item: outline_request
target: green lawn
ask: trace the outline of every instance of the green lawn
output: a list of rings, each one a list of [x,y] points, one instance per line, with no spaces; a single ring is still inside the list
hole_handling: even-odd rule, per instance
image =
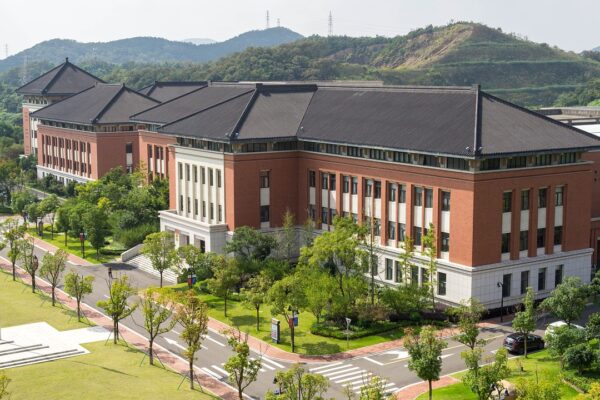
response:
[[[296,347],[295,352],[301,354],[319,355],[335,353],[401,338],[404,334],[404,329],[400,328],[384,333],[351,340],[348,347],[346,341],[337,339],[314,335],[310,333],[310,327],[316,321],[314,316],[308,312],[301,312],[299,316],[299,325],[295,330],[295,341]],[[260,331],[256,331],[256,310],[245,307],[244,303],[228,300],[228,316],[224,318],[224,302],[221,298],[208,294],[199,294],[202,300],[208,303],[210,316],[232,326],[237,326],[240,330],[265,341],[271,343],[270,328],[271,315],[269,305],[264,305],[260,311]],[[276,316],[280,321],[281,342],[275,345],[287,351],[291,351],[290,330],[282,316]],[[186,283],[168,288],[168,290],[181,290],[187,288]]]
[[[67,246],[65,246],[64,233],[54,233],[54,238],[51,238],[50,226],[45,224],[43,237],[41,237],[37,234],[37,230],[33,227],[28,228],[28,233],[36,238],[41,239],[70,253],[80,257],[84,258],[91,263],[96,264],[109,262],[115,259],[119,255],[115,254],[104,254],[102,249],[99,258],[96,254],[96,251],[86,239],[85,244],[85,257],[82,256],[81,245],[79,238],[74,238],[70,236],[67,237]]]
[[[85,345],[90,354],[50,362],[3,370],[12,381],[9,386],[11,400],[48,399],[78,400],[97,399],[164,399],[180,400],[195,399],[207,400],[215,398],[199,391],[191,391],[187,382],[177,389],[182,378],[176,373],[158,366],[150,367],[147,360],[140,366],[144,354],[136,350],[122,345],[105,344],[104,341]],[[44,302],[45,296],[41,294],[32,294],[30,286],[17,282],[13,282],[11,275],[0,271],[0,326],[4,327],[29,323],[45,321],[57,329],[64,330],[86,327],[87,325],[78,322],[72,311],[59,307],[52,307],[49,299]]]
[[[31,291],[31,286],[18,281],[12,282],[12,275],[2,271],[0,275],[0,327],[12,326],[43,321],[45,321],[58,330],[64,330],[80,328],[88,326],[87,324],[77,322],[76,313],[58,303],[56,307],[52,307],[50,298],[47,295],[38,293],[34,294]]]
[[[516,384],[519,380],[523,379],[527,381],[535,379],[536,370],[540,379],[548,380],[555,383],[560,386],[561,394],[561,399],[574,399],[578,395],[577,391],[567,384],[562,383],[560,375],[560,367],[558,359],[551,357],[547,349],[542,351],[530,354],[527,359],[520,357],[509,360],[509,366],[511,370],[511,374],[508,381]],[[464,399],[474,399],[476,398],[468,388],[463,383],[459,383],[433,390],[433,399],[455,400]],[[429,398],[426,392],[416,399],[423,400]],[[518,368],[518,361],[522,364],[525,372],[520,372]]]

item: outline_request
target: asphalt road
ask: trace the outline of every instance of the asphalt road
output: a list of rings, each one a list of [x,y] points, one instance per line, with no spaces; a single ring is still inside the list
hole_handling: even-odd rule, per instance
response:
[[[392,393],[405,386],[417,383],[421,381],[414,373],[408,370],[408,354],[402,347],[385,352],[342,361],[323,363],[315,363],[304,365],[311,372],[321,374],[329,379],[331,385],[327,396],[338,399],[346,399],[345,389],[348,385],[351,391],[358,393],[361,387],[373,377],[378,376],[384,379],[385,390]],[[227,384],[227,374],[222,366],[232,354],[224,337],[219,332],[209,331],[197,356],[196,365],[205,373]],[[292,364],[262,357],[262,367],[257,381],[250,385],[246,392],[251,398],[262,399],[268,390],[274,390],[276,386],[273,381],[276,372],[289,368]],[[109,294],[107,265],[99,265],[84,267],[68,264],[67,269],[95,277],[94,292],[85,298],[83,302],[102,312],[96,305],[98,301],[107,298]],[[448,346],[443,352],[443,366],[442,375],[454,373],[465,369],[464,363],[459,354],[467,348],[454,340],[448,339]],[[120,274],[128,275],[132,284],[139,289],[151,286],[158,286],[158,278],[125,264],[110,264],[113,269],[113,276]],[[481,337],[487,340],[484,357],[491,357],[501,347],[503,338],[512,331],[510,326],[498,326],[497,328],[481,330]],[[178,338],[182,327],[176,326],[172,331],[157,338],[156,342],[173,353],[181,356],[185,344]],[[120,323],[145,336],[142,313],[137,309],[130,317]],[[538,322],[538,333],[543,334],[544,328],[552,319],[543,319]],[[598,310],[594,307],[588,307],[586,314],[579,323],[584,324],[590,312]],[[40,261],[44,250],[36,249]],[[2,250],[0,254],[6,258],[6,250]],[[253,351],[255,357],[260,358],[261,354]]]

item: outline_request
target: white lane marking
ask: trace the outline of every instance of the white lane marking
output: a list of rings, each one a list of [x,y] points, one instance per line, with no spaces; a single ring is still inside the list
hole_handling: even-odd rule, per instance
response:
[[[493,350],[489,352],[493,353],[491,354],[496,354],[498,350]]]
[[[310,372],[315,372],[335,366],[342,364],[342,362],[338,362],[334,363],[328,364],[327,365],[314,368],[309,369]]]
[[[364,357],[364,359],[381,366],[385,365],[384,364],[378,361],[372,359],[368,357]]]
[[[225,375],[225,376],[229,376],[229,373],[223,369],[219,367],[216,365],[212,365],[212,368]]]
[[[182,350],[186,350],[186,348],[178,343],[177,342],[177,341],[165,337],[165,341],[169,344],[174,346],[177,347]]]
[[[111,297],[105,294],[103,294],[103,297],[108,299],[109,298]]]
[[[268,368],[270,370],[275,370],[275,368],[269,365],[262,362],[261,361],[261,366],[264,367]],[[256,360],[256,358],[254,357],[250,357],[251,360]],[[262,361],[265,359],[261,360]]]
[[[209,368],[202,367],[201,370],[211,376],[216,379],[220,380],[224,377],[222,377],[214,372],[208,369]]]
[[[263,356],[262,359],[264,361],[266,361],[276,366],[277,367],[281,368],[285,368],[285,366],[281,364],[280,364],[273,360],[269,358]]]
[[[334,383],[341,383],[362,377],[360,381],[354,381],[347,384],[353,384],[357,382],[362,382],[363,380],[364,379],[369,377],[369,376],[373,374],[370,372],[366,372],[363,370],[359,371],[356,371],[350,375],[349,373],[347,378],[336,380],[334,380]],[[337,377],[340,378],[342,377]]]
[[[350,382],[349,382],[343,385],[344,386],[348,387],[352,387],[356,385],[364,382],[364,378],[361,379]],[[352,378],[350,379],[356,379],[354,378],[356,377]]]
[[[339,378],[341,376],[336,376],[339,375],[344,374],[353,370],[357,370],[360,368],[358,367],[353,367],[345,370],[337,371],[332,373],[322,374],[320,374],[324,376],[331,379]]]
[[[395,392],[400,389],[398,387],[394,385],[394,386],[389,388],[385,390],[384,391],[385,394],[391,394]]]
[[[449,354],[443,355],[440,357],[443,359],[451,356],[455,354],[453,353]]]
[[[172,329],[172,332],[176,334],[177,335],[181,335],[181,332],[178,331],[174,329]]]
[[[315,373],[319,374],[324,375],[324,374],[337,370],[345,369],[346,368],[354,366],[351,364],[345,364],[347,365],[337,366],[329,369],[325,369]]]
[[[223,347],[225,347],[225,345],[214,339],[207,335],[206,338],[206,339],[210,340],[215,343]]]

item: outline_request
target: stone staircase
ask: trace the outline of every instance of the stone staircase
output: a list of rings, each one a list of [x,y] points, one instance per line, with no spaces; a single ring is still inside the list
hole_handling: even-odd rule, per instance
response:
[[[140,254],[133,257],[126,261],[126,264],[133,266],[137,268],[142,271],[146,272],[150,274],[158,277],[160,276],[159,272],[154,269],[149,259],[143,254]],[[177,283],[177,274],[171,270],[163,271],[163,282],[173,284]]]
[[[21,346],[12,341],[0,341],[0,369],[4,369],[16,367],[43,362],[51,361],[63,358],[84,354],[86,353],[78,348],[67,348],[59,349],[55,347],[53,348],[47,345],[41,344],[34,344]]]

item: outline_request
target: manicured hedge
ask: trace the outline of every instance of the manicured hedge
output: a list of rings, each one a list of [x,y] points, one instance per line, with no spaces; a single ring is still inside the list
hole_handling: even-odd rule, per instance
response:
[[[365,327],[361,327],[351,326],[351,331],[350,338],[354,339],[391,331],[391,330],[402,327],[402,324],[390,322],[379,322],[373,324],[367,328]],[[337,325],[325,322],[315,323],[312,325],[310,330],[312,334],[339,339],[345,340],[347,336],[344,329],[341,328]]]

